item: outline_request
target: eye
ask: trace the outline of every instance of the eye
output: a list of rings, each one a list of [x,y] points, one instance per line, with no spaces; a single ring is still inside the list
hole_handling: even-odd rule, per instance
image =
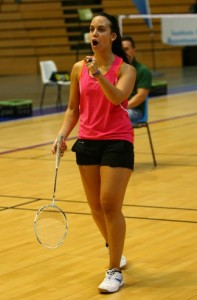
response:
[[[106,30],[105,29],[104,27],[98,27],[98,31],[102,32]]]

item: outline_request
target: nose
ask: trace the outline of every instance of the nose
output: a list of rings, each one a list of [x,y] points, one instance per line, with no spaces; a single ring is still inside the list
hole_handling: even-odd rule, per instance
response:
[[[98,32],[96,28],[92,31],[92,36],[97,36]]]

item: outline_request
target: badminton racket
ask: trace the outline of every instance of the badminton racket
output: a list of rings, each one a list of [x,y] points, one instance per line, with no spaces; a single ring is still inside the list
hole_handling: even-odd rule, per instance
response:
[[[34,221],[34,229],[37,240],[43,247],[54,249],[60,246],[64,241],[66,237],[68,229],[68,223],[66,215],[64,211],[56,205],[56,198],[55,200],[56,188],[57,178],[60,161],[61,156],[60,145],[63,139],[63,136],[58,136],[56,156],[55,167],[55,175],[53,195],[52,203],[48,205],[41,207],[37,212]]]

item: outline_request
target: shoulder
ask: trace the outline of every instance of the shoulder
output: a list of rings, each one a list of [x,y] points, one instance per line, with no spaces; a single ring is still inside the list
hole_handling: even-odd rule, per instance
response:
[[[120,71],[123,75],[123,73],[128,73],[128,72],[133,74],[137,73],[136,72],[135,68],[131,65],[124,62],[123,61],[120,67]]]
[[[137,72],[142,73],[147,75],[152,76],[150,69],[145,65],[146,64],[140,63],[138,62]]]
[[[137,69],[136,70],[137,74],[136,79],[136,84],[138,88],[144,88],[149,89],[151,88],[152,80],[152,74],[148,67],[146,65],[142,64],[139,65],[141,66]]]
[[[137,78],[136,80],[138,83],[139,84],[143,82],[149,82],[149,85],[152,80],[152,74],[150,70],[149,71],[148,67],[143,64],[142,63],[139,69],[136,69]]]
[[[76,78],[78,79],[82,70],[82,69],[84,62],[83,60],[77,62],[73,65],[71,73],[71,80],[75,78]]]
[[[120,70],[122,72],[126,72],[128,71],[135,72],[135,67],[134,67],[128,63],[124,62],[123,59],[124,58],[120,58],[122,57],[116,55],[115,58],[114,63],[113,63],[115,67],[118,65],[118,70]]]

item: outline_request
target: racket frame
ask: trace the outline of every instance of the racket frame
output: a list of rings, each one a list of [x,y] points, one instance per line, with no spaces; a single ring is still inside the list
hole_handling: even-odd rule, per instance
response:
[[[51,249],[55,249],[59,247],[64,241],[67,235],[68,227],[68,222],[66,214],[62,209],[53,203],[51,204],[50,204],[40,207],[35,216],[34,221],[34,230],[37,240],[40,244],[46,248]],[[60,212],[63,216],[65,220],[65,231],[63,237],[55,246],[51,246],[47,245],[40,240],[37,233],[37,220],[41,211],[50,207],[55,208],[57,210],[59,210],[59,214]]]
[[[47,205],[45,205],[39,208],[35,216],[34,221],[34,231],[38,242],[46,248],[53,249],[57,248],[58,247],[62,244],[66,237],[68,229],[68,222],[66,214],[62,209],[55,204],[56,201],[55,196],[56,191],[57,179],[61,155],[62,154],[60,148],[61,143],[65,137],[58,135],[57,142],[56,158],[55,163],[55,178],[54,183],[53,196],[52,203]],[[61,241],[54,246],[48,246],[41,241],[38,236],[37,231],[37,221],[39,214],[42,210],[49,208],[47,207],[52,207],[59,211],[63,216],[65,218],[66,224],[65,229],[65,233]]]

